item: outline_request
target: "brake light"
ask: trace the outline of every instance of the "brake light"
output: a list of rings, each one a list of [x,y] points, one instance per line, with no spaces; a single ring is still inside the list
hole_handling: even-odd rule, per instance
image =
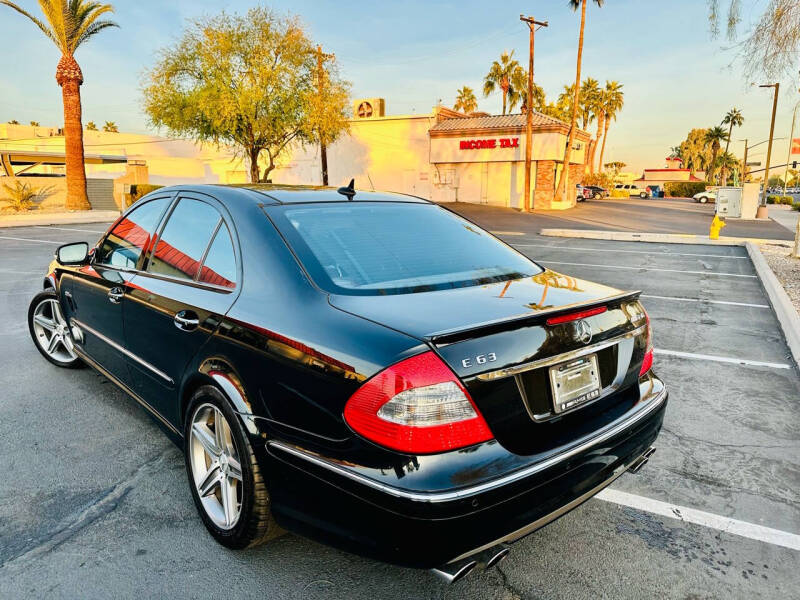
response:
[[[653,360],[653,346],[652,333],[649,316],[644,309],[642,309],[644,313],[646,322],[646,349],[639,375],[640,377],[646,374],[652,368]]]
[[[491,431],[466,390],[452,371],[433,352],[429,351],[401,361],[380,372],[365,383],[351,396],[344,409],[344,419],[354,431],[377,444],[399,451],[416,454],[424,454],[448,451],[493,439]]]
[[[602,306],[594,308],[553,317],[546,320],[546,325],[553,325],[578,320],[606,312],[608,307]]]

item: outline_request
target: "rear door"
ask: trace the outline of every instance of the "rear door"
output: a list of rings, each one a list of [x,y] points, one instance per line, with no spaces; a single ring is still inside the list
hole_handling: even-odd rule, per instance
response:
[[[135,390],[170,422],[179,426],[177,391],[188,363],[213,332],[234,301],[240,282],[238,251],[231,219],[217,201],[205,195],[181,194],[162,227],[148,257],[146,266],[132,283],[129,302],[124,317],[125,344],[142,360],[129,363]]]
[[[149,200],[136,207],[117,223],[98,246],[89,265],[64,275],[73,281],[67,287],[69,294],[65,303],[70,321],[77,326],[82,334],[75,340],[79,349],[114,377],[124,383],[129,383],[123,332],[123,315],[130,290],[130,282],[144,259],[144,253],[160,220],[170,203],[170,196],[165,196]]]

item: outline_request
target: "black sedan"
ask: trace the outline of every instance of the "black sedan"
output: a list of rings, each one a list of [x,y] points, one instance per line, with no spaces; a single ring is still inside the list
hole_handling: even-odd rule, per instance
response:
[[[61,367],[93,366],[138,401],[184,452],[190,491],[205,526],[216,540],[232,549],[257,545],[288,530],[355,552],[401,565],[433,569],[447,581],[458,579],[477,565],[490,567],[509,553],[509,545],[583,503],[628,470],[645,464],[661,426],[668,397],[663,383],[653,374],[650,323],[636,292],[625,292],[544,269],[469,221],[434,204],[409,196],[339,189],[261,187],[179,186],[156,190],[133,205],[92,248],[84,243],[61,246],[28,313],[31,336],[45,358]]]

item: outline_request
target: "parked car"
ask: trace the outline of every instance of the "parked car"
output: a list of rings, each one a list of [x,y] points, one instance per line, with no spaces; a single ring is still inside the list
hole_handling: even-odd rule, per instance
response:
[[[704,204],[710,202],[716,202],[716,190],[704,190],[706,191],[699,192],[693,196],[694,201]]]
[[[650,184],[647,189],[651,192],[650,193],[653,198],[661,198],[665,197],[665,193],[664,189],[660,186]]]
[[[615,189],[628,191],[629,196],[637,196],[644,199],[650,196],[650,188],[641,188],[634,184],[616,184]]]
[[[598,186],[584,186],[584,189],[589,191],[591,194],[589,197],[596,199],[601,199],[609,196],[609,191],[605,188]]]
[[[508,545],[573,509],[625,473],[646,463],[661,426],[668,398],[664,383],[652,372],[653,336],[639,294],[560,275],[540,266],[476,225],[433,203],[409,196],[357,191],[352,186],[338,189],[175,185],[152,192],[128,209],[93,247],[83,242],[59,246],[40,293],[30,303],[28,323],[35,346],[48,361],[60,367],[92,366],[140,403],[184,453],[190,491],[203,524],[218,542],[235,550],[261,544],[287,530],[360,554],[411,567],[432,568],[448,582],[460,578],[478,564],[492,566],[510,552]],[[110,423],[107,435],[137,422]]]
[[[582,202],[593,197],[592,191],[587,187],[580,184],[576,184],[576,202]]]

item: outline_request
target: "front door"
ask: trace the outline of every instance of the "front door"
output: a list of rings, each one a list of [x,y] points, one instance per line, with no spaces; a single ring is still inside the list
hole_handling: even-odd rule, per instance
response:
[[[168,217],[147,260],[146,268],[132,281],[129,300],[124,315],[124,329],[127,348],[142,360],[129,363],[135,391],[167,420],[180,429],[178,393],[187,366],[213,332],[235,299],[239,279],[231,229],[222,216],[222,207],[209,197],[182,195]]]
[[[78,349],[114,377],[125,384],[129,382],[123,330],[123,314],[132,279],[160,219],[170,202],[170,197],[162,197],[144,202],[132,210],[115,225],[95,250],[90,264],[68,274],[71,279],[68,286],[69,295],[64,303],[69,321],[79,332],[75,340]]]

